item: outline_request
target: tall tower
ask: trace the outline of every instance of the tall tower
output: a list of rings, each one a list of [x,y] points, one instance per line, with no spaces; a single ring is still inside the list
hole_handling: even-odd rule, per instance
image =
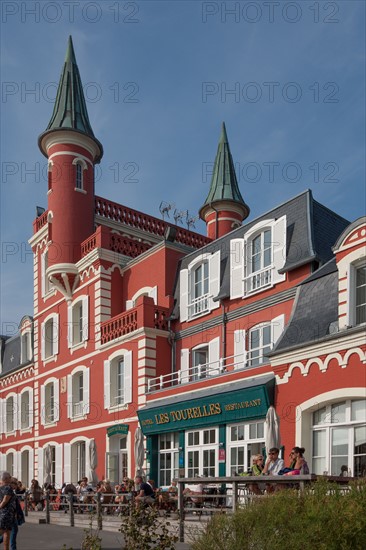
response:
[[[234,165],[228,141],[225,124],[223,122],[220,139],[214,165],[214,168],[209,193],[204,203],[199,212],[200,218],[206,222],[207,232],[207,236],[213,239],[219,238],[229,232],[241,225],[242,221],[249,215],[250,210],[242,198],[237,181]]]
[[[75,264],[81,257],[80,244],[94,232],[94,209],[95,205],[94,184],[94,165],[100,162],[103,154],[103,147],[95,137],[89,121],[81,80],[76,61],[72,40],[70,36],[53,112],[47,128],[39,137],[38,143],[41,151],[48,159],[48,205],[49,239],[47,277],[66,297],[70,297],[78,279],[78,271]]]

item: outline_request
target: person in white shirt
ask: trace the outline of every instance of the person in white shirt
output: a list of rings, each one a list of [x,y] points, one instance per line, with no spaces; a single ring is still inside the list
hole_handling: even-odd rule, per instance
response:
[[[274,447],[269,450],[267,459],[264,467],[262,471],[262,475],[269,475],[271,476],[278,475],[280,471],[285,467],[284,460],[279,458],[279,448]],[[267,493],[273,492],[275,490],[275,486],[272,484],[267,484],[266,489]]]

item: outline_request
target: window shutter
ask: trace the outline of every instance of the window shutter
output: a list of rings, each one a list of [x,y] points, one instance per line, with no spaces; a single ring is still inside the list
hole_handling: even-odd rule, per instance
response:
[[[70,374],[68,375],[67,376],[67,417],[72,419],[73,402],[72,381],[72,375]]]
[[[45,359],[45,323],[42,323],[41,326],[41,360],[44,361]]]
[[[43,466],[44,462],[44,451],[43,447],[38,447],[38,474],[37,478],[39,482],[40,486],[42,486],[44,482],[44,476],[43,472],[44,468]]]
[[[134,306],[134,301],[132,300],[126,300],[126,311],[132,309]]]
[[[71,444],[69,443],[64,443],[64,483],[69,483],[72,481],[71,478]]]
[[[210,310],[218,308],[220,305],[219,301],[212,301],[218,294],[220,290],[220,251],[216,251],[209,259],[209,292],[210,296],[209,303],[209,308]]]
[[[6,471],[6,455],[4,453],[0,453],[0,467],[1,471]]]
[[[52,334],[54,350],[54,354],[52,355],[57,355],[59,352],[59,337],[60,333],[59,328],[59,316],[60,315],[56,314],[53,317],[53,323]]]
[[[234,369],[243,369],[246,365],[246,331],[241,329],[234,331]]]
[[[83,371],[83,413],[84,415],[89,414],[90,410],[90,370],[91,369],[87,368]]]
[[[273,262],[274,266],[273,277],[273,283],[277,283],[286,280],[286,274],[279,274],[278,271],[280,269],[284,266],[286,259],[286,216],[282,216],[282,217],[275,221],[273,227]]]
[[[244,239],[232,239],[230,242],[230,295],[231,299],[245,296],[244,295]]]
[[[40,256],[41,270],[41,291],[42,297],[44,297],[46,293],[46,260],[45,262],[46,257],[46,253],[42,253]]]
[[[4,410],[4,406],[3,404],[4,400],[0,398],[0,434],[1,434],[5,433],[4,426],[4,417],[5,419]],[[1,465],[1,469],[4,470],[2,467]]]
[[[18,466],[20,470],[21,463],[20,458],[21,460],[21,453],[16,451],[13,454],[14,459],[13,468],[13,476],[17,478],[21,476],[19,475],[18,471]]]
[[[125,370],[124,377],[124,403],[132,403],[132,351],[129,351],[124,354],[124,372]]]
[[[185,383],[189,382],[189,349],[182,349],[181,352],[181,366],[180,377],[181,383]]]
[[[19,402],[20,400],[18,394],[14,394],[13,399],[13,417],[14,431],[16,431],[18,430],[20,425],[19,424],[18,422],[19,418],[19,410],[18,412]]]
[[[34,392],[33,388],[30,388],[29,393],[29,426],[31,429],[34,425]]]
[[[104,363],[104,408],[109,410],[110,406],[110,372],[111,364],[109,360],[105,360]]]
[[[33,449],[29,449],[29,457],[28,472],[28,476],[29,484],[34,477],[34,451]]]
[[[61,487],[63,482],[62,477],[63,468],[62,465],[62,444],[56,444],[55,447],[55,481],[56,487]]]
[[[68,347],[71,348],[73,343],[73,325],[72,308],[72,304],[68,302],[67,311],[67,339]]]
[[[21,394],[18,394],[17,399],[16,418],[17,416],[17,429],[20,430],[21,430],[22,412],[22,399],[25,392],[26,394],[26,391]]]
[[[188,269],[184,269],[180,271],[180,306],[179,304],[180,310],[180,321],[182,322],[188,319]]]
[[[46,411],[45,412],[46,407],[45,398],[45,385],[42,385],[40,389],[41,397],[40,417],[40,419],[41,425],[45,425]]]
[[[83,336],[83,340],[84,342],[88,340],[89,336],[89,313],[88,309],[89,303],[89,296],[85,296],[83,297],[82,308],[82,318]]]
[[[220,338],[218,337],[209,342],[208,346],[209,348],[208,358],[209,364],[209,369],[208,376],[214,376],[220,374]]]
[[[53,383],[54,385],[54,421],[58,423],[60,416],[60,403],[59,384],[59,380],[55,379]]]
[[[284,327],[284,314],[282,314],[277,317],[271,320],[271,329],[272,347],[274,346],[281,335],[283,331]]]

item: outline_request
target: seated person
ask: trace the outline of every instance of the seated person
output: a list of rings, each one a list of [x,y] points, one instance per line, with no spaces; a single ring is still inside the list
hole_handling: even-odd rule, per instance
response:
[[[137,485],[138,489],[137,495],[135,499],[138,505],[145,504],[153,504],[155,501],[155,495],[154,491],[152,487],[149,483],[144,482],[141,476],[135,476],[135,484]]]
[[[284,469],[284,460],[279,458],[279,448],[274,447],[269,450],[268,457],[262,471],[262,474],[265,475],[275,476],[279,475],[280,470]],[[275,490],[273,485],[267,484],[266,487],[267,492],[272,492]]]
[[[183,492],[184,496],[189,496],[191,501],[195,504],[198,505],[198,504],[202,504],[203,500],[203,487],[202,483],[197,483],[199,484],[190,485],[186,486],[186,487]]]
[[[261,454],[257,454],[252,457],[252,465],[250,475],[257,476],[263,475],[262,474],[262,473],[264,466],[263,461],[264,463],[264,458]],[[249,490],[253,493],[258,495],[262,494],[262,493],[264,489],[264,484],[251,483],[250,485],[249,483]]]

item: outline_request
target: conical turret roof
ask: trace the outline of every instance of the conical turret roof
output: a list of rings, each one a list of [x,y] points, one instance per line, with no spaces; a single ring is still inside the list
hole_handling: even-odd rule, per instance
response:
[[[228,201],[242,206],[248,214],[249,208],[244,201],[240,192],[235,171],[234,164],[230,149],[226,129],[224,121],[222,127],[221,134],[216,155],[209,193],[200,211],[200,215],[205,207],[219,201]]]
[[[101,144],[95,137],[89,119],[83,89],[80,75],[76,60],[73,44],[71,35],[69,36],[65,60],[58,87],[57,94],[52,115],[49,123],[44,133],[40,136],[39,141],[42,151],[41,141],[43,137],[51,131],[58,130],[71,130],[79,132],[86,135],[95,141],[99,147],[101,152],[98,161],[104,152]]]

